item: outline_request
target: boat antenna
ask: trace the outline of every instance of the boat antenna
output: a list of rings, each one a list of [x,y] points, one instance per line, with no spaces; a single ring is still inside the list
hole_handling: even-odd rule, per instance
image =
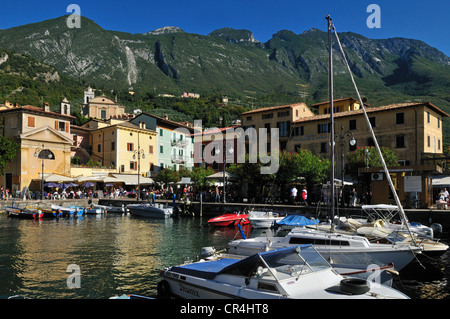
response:
[[[334,149],[334,111],[333,88],[333,67],[332,44],[332,38],[331,34],[332,26],[332,20],[329,14],[326,18],[328,22],[328,36],[329,58],[329,88],[330,110],[330,123],[331,127],[329,128],[330,136],[330,150],[331,172],[331,194],[330,198],[331,202],[331,208],[330,212],[332,219],[335,209],[335,202],[334,173],[335,175],[334,168],[334,156],[335,158]],[[334,231],[334,226],[331,222],[331,231]]]
[[[404,211],[393,183],[386,164],[377,140],[371,125],[368,115],[367,115],[365,106],[363,102],[356,84],[350,67],[346,57],[337,33],[336,29],[334,25],[332,25],[341,53],[350,75],[353,84],[359,101],[364,114],[369,129],[377,151],[380,159],[390,187],[396,203],[399,209],[400,216],[405,222],[408,231],[411,236],[413,242],[417,247],[417,244],[411,231],[408,220]]]

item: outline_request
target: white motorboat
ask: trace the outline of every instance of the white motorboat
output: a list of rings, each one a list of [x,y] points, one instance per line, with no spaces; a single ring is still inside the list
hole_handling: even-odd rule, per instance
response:
[[[374,205],[363,205],[362,208],[367,214],[369,216],[365,223],[371,223],[377,227],[383,227],[388,229],[392,231],[401,231],[405,232],[407,231],[405,223],[405,220],[401,219],[398,223],[394,223],[393,221],[399,210],[398,206],[394,205],[380,204]],[[434,231],[433,226],[439,224],[433,224],[431,226],[427,226],[420,223],[414,222],[409,222],[409,231],[413,234],[422,237],[428,238],[432,240],[434,239]]]
[[[125,213],[126,211],[124,205],[120,206],[116,206],[110,205],[109,206],[105,205],[93,205],[93,208],[96,209],[100,209],[108,213]]]
[[[422,253],[422,248],[408,245],[376,244],[370,243],[368,239],[362,236],[328,232],[300,227],[296,227],[289,232],[285,237],[259,237],[244,239],[233,240],[228,245],[228,252],[232,254],[245,255],[251,255],[258,252],[276,249],[303,244],[312,244],[324,258],[334,264],[344,265],[348,265],[352,267],[363,267],[371,264],[375,264],[381,266],[393,264],[398,272],[414,259],[415,255]]]
[[[151,218],[168,218],[172,216],[173,212],[173,207],[167,206],[162,205],[164,204],[156,204],[147,203],[143,204],[134,204],[126,205],[131,214],[142,217]]]
[[[439,256],[445,253],[449,248],[447,244],[440,242],[436,240],[432,240],[426,237],[420,237],[414,234],[410,235],[403,231],[393,231],[389,229],[376,227],[360,227],[355,231],[360,235],[367,237],[371,242],[375,242],[388,244],[398,246],[409,246],[414,244],[421,248],[422,248],[423,254],[419,255],[419,256],[423,255],[424,257]]]
[[[384,298],[409,299],[406,295],[390,287],[357,278],[346,278],[338,274],[311,245],[299,245],[272,251],[261,252],[243,259],[231,258],[223,258],[218,260],[208,261],[202,260],[198,262],[176,266],[160,271],[161,280],[158,284],[158,297],[165,298],[172,296],[189,299],[207,299],[234,298],[257,299],[354,299],[375,299]]]
[[[274,226],[277,222],[282,220],[284,217],[279,214],[272,211],[252,211],[248,213],[248,219],[253,228],[270,228]]]

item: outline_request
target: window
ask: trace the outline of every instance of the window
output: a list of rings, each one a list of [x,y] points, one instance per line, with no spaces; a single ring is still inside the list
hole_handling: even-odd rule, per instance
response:
[[[130,170],[136,170],[137,168],[137,162],[135,161],[130,161]]]
[[[356,125],[356,119],[351,119],[353,120],[349,120],[349,129],[352,130],[356,130],[357,126]]]
[[[247,121],[251,121],[252,120],[252,116],[247,116],[246,119]]]
[[[373,147],[375,146],[375,143],[372,137],[369,137],[367,143],[368,146]]]
[[[369,120],[370,123],[373,129],[374,128],[376,127],[376,118],[374,117],[370,117]]]
[[[279,112],[277,113],[277,117],[282,117],[289,116],[290,114],[290,112],[288,111],[282,111],[284,112]]]
[[[59,123],[58,127],[59,131],[65,132],[66,130],[66,122],[59,121]]]
[[[164,151],[163,145],[160,145],[160,153],[162,154]]]
[[[324,133],[326,133],[330,132],[330,128],[332,128],[327,124],[329,123],[325,123],[323,124],[318,124],[318,132],[319,134]]]
[[[115,142],[113,142],[115,141],[111,142],[111,151],[115,151]]]
[[[290,122],[286,121],[287,122],[277,122],[277,128],[279,128],[279,136],[282,137],[287,137],[289,135],[290,127]]]
[[[328,151],[328,143],[326,142],[322,142],[320,146],[320,152],[323,153],[327,153]]]
[[[96,151],[101,152],[101,144],[98,144],[97,147],[98,150]]]
[[[405,148],[405,136],[403,135],[397,135],[396,138],[396,148]]]
[[[163,131],[164,130],[160,129],[160,136],[163,136]]]
[[[124,172],[125,170],[125,165],[121,165],[120,168],[120,172]]]
[[[430,112],[427,112],[427,123],[430,124]]]
[[[100,114],[101,112],[100,117],[102,119],[106,119],[106,110],[100,110]]]
[[[304,134],[304,126],[300,126],[298,127],[294,127],[293,130],[293,136],[303,136]]]
[[[127,143],[127,151],[134,151],[134,143]]]
[[[265,123],[264,126],[266,130],[267,134],[270,134],[271,130],[271,126],[270,123]]]
[[[270,114],[264,114],[262,115],[262,119],[268,119],[273,118],[273,113],[268,113]]]
[[[438,150],[441,150],[441,141],[442,140],[438,139]]]
[[[396,124],[404,124],[404,114],[403,112],[401,113],[396,113]]]
[[[295,152],[299,152],[301,149],[301,144],[297,144],[293,146],[295,147],[294,148]]]
[[[431,145],[431,138],[428,134],[427,139],[427,147],[430,147]]]
[[[153,145],[150,145],[149,148],[149,154],[153,154]]]
[[[438,116],[437,121],[437,127],[440,128],[441,124],[440,126],[441,120]]]
[[[27,126],[30,127],[35,127],[35,117],[29,116],[28,117],[28,121]]]

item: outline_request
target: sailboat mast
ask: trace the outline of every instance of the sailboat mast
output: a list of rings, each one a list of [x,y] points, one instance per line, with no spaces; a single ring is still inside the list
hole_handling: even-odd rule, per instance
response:
[[[330,132],[330,143],[331,177],[331,194],[330,198],[331,202],[331,217],[332,219],[335,211],[335,188],[334,184],[335,174],[334,159],[335,155],[334,150],[334,110],[333,87],[333,79],[332,42],[331,29],[332,31],[332,20],[329,14],[326,18],[328,22],[328,36],[329,58],[329,92],[330,98],[329,96],[330,102],[330,124],[331,126],[329,130]]]

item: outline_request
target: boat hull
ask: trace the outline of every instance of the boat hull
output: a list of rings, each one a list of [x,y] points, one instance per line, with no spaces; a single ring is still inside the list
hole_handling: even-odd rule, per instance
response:
[[[398,271],[402,269],[412,261],[415,257],[415,252],[420,255],[421,249],[414,250],[409,247],[398,247],[395,249],[374,248],[368,249],[357,249],[342,247],[336,247],[328,245],[313,245],[314,248],[327,260],[331,263],[340,264],[366,265],[375,264],[379,266],[393,264]],[[283,242],[276,243],[276,242],[269,243],[268,241],[255,241],[251,239],[231,241],[228,245],[228,249],[229,253],[234,254],[248,256],[262,251],[273,250],[296,245]]]
[[[164,209],[150,205],[128,205],[127,207],[131,214],[136,216],[148,218],[168,218],[172,215],[169,209]]]
[[[212,226],[218,227],[222,227],[235,226],[239,224],[241,225],[245,225],[249,224],[248,215],[249,214],[225,214],[220,216],[212,218],[208,220],[208,224]]]

